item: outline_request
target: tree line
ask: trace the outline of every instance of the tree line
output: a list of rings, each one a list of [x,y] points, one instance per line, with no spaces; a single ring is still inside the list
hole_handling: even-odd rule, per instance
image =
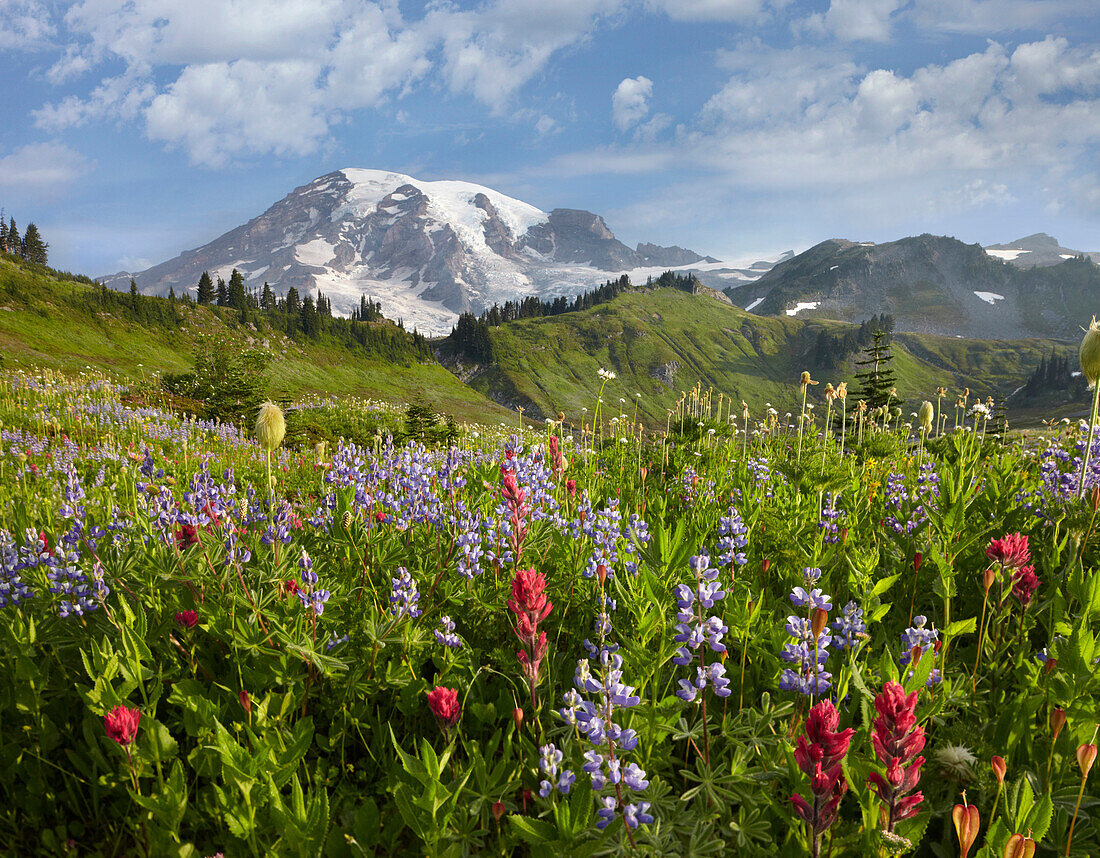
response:
[[[37,227],[33,222],[29,223],[21,237],[14,216],[5,221],[2,210],[0,210],[0,251],[36,264],[48,265],[48,244],[43,240]]]
[[[290,286],[282,297],[277,295],[266,281],[260,289],[248,289],[240,271],[234,268],[228,281],[219,276],[214,280],[207,271],[202,272],[196,287],[196,300],[198,304],[213,305],[236,311],[239,324],[277,330],[292,338],[316,340],[326,337],[346,347],[356,347],[396,363],[423,362],[435,359],[427,339],[414,328],[410,334],[400,320],[396,325],[383,318],[381,303],[362,295],[359,308],[354,309],[349,319],[333,315],[331,299],[318,289],[315,299],[308,291],[303,296],[295,286]]]

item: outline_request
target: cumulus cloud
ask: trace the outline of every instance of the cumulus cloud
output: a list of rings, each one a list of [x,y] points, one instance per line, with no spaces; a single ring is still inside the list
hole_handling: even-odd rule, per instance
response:
[[[903,0],[832,0],[826,13],[816,13],[795,24],[795,29],[823,34],[827,33],[842,41],[887,41],[891,35],[893,17],[903,4]]]
[[[649,109],[648,100],[652,96],[653,84],[651,80],[643,76],[639,76],[635,78],[626,78],[621,81],[612,95],[612,121],[619,130],[624,131],[637,123],[647,115]]]
[[[0,0],[0,49],[31,50],[44,47],[56,33],[56,28],[45,5],[37,0]]]
[[[183,148],[194,162],[216,166],[248,154],[306,154],[321,147],[341,115],[399,98],[431,75],[453,93],[470,95],[498,114],[510,104],[519,88],[543,70],[555,53],[586,40],[606,17],[619,11],[626,0],[490,0],[468,10],[448,3],[431,3],[419,18],[407,20],[393,0],[286,0],[275,5],[265,0],[148,0],[81,0],[65,14],[65,27],[72,40],[45,76],[56,85],[104,66],[115,70],[83,95],[70,95],[42,106],[33,113],[37,126],[53,132],[111,118],[143,122],[148,138]]]
[[[914,0],[906,15],[920,28],[945,32],[970,33],[988,35],[1018,31],[1043,31],[1055,25],[1065,25],[1077,19],[1096,18],[1096,4],[1093,0],[981,0]]]
[[[83,155],[57,141],[25,145],[0,158],[0,188],[21,192],[52,194],[63,190],[88,171],[91,165]]]
[[[647,0],[649,8],[663,11],[673,20],[692,21],[738,22],[752,19],[760,15],[764,7],[764,0]]]

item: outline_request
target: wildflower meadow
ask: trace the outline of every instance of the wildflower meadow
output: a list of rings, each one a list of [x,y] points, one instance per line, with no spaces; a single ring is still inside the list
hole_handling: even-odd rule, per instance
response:
[[[637,423],[631,392],[608,370],[586,411],[523,425],[457,427],[448,440],[401,440],[401,411],[347,400],[264,405],[237,423],[196,420],[155,395],[99,376],[0,376],[0,853],[31,856],[264,856],[463,855],[1100,856],[1096,748],[1098,726],[1100,441],[1087,421],[1017,432],[964,392],[931,391],[909,418],[897,407],[865,408],[838,385],[791,379],[802,408],[794,416],[695,387],[657,429]],[[309,410],[313,422],[368,428],[328,443],[291,436],[296,413]]]

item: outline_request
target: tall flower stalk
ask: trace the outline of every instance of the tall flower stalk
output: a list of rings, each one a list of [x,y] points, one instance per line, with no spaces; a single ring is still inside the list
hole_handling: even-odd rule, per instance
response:
[[[532,710],[537,712],[535,689],[539,682],[542,662],[548,650],[546,632],[538,629],[538,624],[549,615],[554,604],[545,597],[545,576],[530,568],[516,570],[512,586],[511,597],[507,602],[509,609],[516,615],[515,633],[524,648],[517,653],[529,690]]]
[[[830,700],[822,700],[811,709],[805,724],[805,735],[799,737],[795,758],[800,770],[810,777],[810,801],[797,792],[790,799],[798,816],[809,826],[811,858],[820,858],[821,835],[832,826],[836,819],[840,803],[848,786],[842,770],[842,761],[849,749],[851,739],[855,732],[850,728],[838,732],[838,713]]]
[[[883,806],[884,832],[892,834],[897,823],[916,814],[923,799],[923,793],[914,791],[919,783],[924,758],[919,755],[925,745],[924,729],[917,724],[915,711],[918,695],[917,690],[907,696],[900,684],[888,681],[874,702],[878,716],[873,723],[872,741],[876,756],[885,768],[885,775],[874,771],[867,778]]]

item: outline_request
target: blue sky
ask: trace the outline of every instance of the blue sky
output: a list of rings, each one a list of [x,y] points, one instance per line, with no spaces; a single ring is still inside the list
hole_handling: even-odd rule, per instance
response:
[[[678,244],[726,259],[762,256],[836,237],[880,241],[928,231],[988,245],[1045,230],[1075,249],[1100,250],[1100,16],[1094,0],[495,0],[487,2],[388,2],[384,0],[86,0],[71,5],[42,0],[0,0],[0,202],[22,227],[33,219],[51,245],[51,264],[94,275],[147,267],[207,241],[258,214],[298,185],[343,166],[389,169],[426,179],[455,178],[479,182],[543,208],[574,207],[599,212],[622,240]]]

